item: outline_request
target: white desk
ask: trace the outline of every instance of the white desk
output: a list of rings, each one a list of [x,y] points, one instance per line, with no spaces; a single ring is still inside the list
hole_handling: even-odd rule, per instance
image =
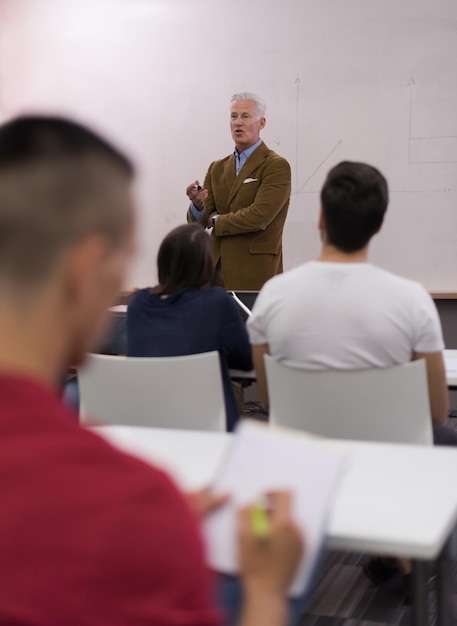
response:
[[[343,479],[330,517],[328,529],[328,543],[331,548],[388,555],[401,554],[415,559],[415,625],[427,624],[424,561],[441,557],[439,568],[439,624],[445,624],[450,611],[450,591],[447,587],[450,579],[448,560],[448,539],[457,522],[457,491],[454,486],[457,473],[457,453],[456,449],[357,442],[344,443],[352,448],[352,466]],[[164,467],[184,489],[196,488],[210,483],[233,435],[226,433],[213,433],[114,426],[93,429],[117,446],[146,460]]]
[[[448,387],[457,387],[457,350],[445,350],[444,355],[446,371],[446,376]]]
[[[446,371],[446,378],[448,387],[452,388],[457,387],[457,350],[444,350],[444,356]],[[230,370],[230,374],[231,378],[245,378],[250,380],[254,380],[257,378],[254,370],[247,372],[240,370]]]
[[[127,310],[127,305],[117,305],[109,308],[109,312],[115,316],[124,317],[126,316]]]
[[[216,472],[226,449],[230,442],[232,434],[224,432],[205,432],[201,431],[122,426],[102,426],[90,428],[108,440],[114,445],[135,456],[166,469],[181,487],[186,490],[193,490],[209,484]]]

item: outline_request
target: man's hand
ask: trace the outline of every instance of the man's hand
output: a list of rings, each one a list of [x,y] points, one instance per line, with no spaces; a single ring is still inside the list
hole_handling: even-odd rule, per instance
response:
[[[244,584],[245,592],[254,596],[270,596],[283,597],[294,576],[304,549],[304,540],[300,530],[291,518],[291,495],[287,492],[276,492],[269,494],[270,511],[269,512],[270,528],[268,536],[261,538],[255,536],[252,527],[252,506],[242,509],[239,514],[239,537],[238,541],[239,551],[240,573]]]
[[[200,185],[198,180],[196,180],[188,186],[186,190],[186,193],[190,200],[198,210],[202,210],[204,208],[205,202],[208,196],[208,191],[203,187],[200,188],[200,190],[193,188],[195,187],[199,187]]]
[[[207,225],[206,227],[207,229],[212,228],[213,228],[214,225],[212,221],[212,218],[219,214],[216,212],[218,211],[213,211],[210,215],[208,219]]]
[[[199,517],[203,517],[220,508],[229,501],[229,495],[224,495],[216,496],[212,494],[209,488],[203,488],[198,491],[187,493],[187,499],[192,509]]]

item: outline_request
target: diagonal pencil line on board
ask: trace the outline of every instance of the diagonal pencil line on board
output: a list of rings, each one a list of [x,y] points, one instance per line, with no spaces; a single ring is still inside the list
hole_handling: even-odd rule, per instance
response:
[[[342,140],[339,140],[332,150],[331,150],[319,164],[311,174],[305,181],[300,188],[299,187],[298,193],[302,192],[303,189],[308,183],[311,180],[324,164],[332,155],[342,143]]]

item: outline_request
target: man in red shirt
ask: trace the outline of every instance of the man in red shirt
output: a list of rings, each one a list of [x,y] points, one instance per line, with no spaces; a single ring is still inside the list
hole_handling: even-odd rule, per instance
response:
[[[59,382],[69,363],[79,363],[102,334],[105,312],[121,286],[125,269],[134,247],[134,215],[131,185],[133,170],[129,161],[106,141],[80,125],[59,118],[21,117],[0,127],[0,624],[11,626],[82,626],[211,625],[220,623],[194,510],[164,473],[116,450],[93,434],[78,427],[58,398]],[[285,590],[299,561],[302,541],[290,517],[290,501],[284,492],[273,497],[271,539],[258,542],[250,532],[249,510],[240,512],[240,564],[246,594],[242,625],[277,626],[286,622]]]

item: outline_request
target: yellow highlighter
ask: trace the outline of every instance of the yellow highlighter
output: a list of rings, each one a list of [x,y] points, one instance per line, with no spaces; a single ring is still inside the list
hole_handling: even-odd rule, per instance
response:
[[[261,539],[266,539],[269,537],[271,529],[270,521],[268,515],[267,510],[263,502],[257,501],[253,506],[251,512],[251,521],[253,533],[256,538]]]

